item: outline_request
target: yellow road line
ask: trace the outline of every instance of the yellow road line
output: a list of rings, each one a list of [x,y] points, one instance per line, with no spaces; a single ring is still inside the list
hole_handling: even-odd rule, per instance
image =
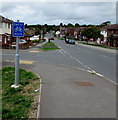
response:
[[[31,52],[42,52],[40,51],[28,51]]]
[[[20,60],[19,63],[22,64],[33,64],[33,61],[28,61]]]
[[[19,63],[22,64],[33,64],[33,61],[20,60]],[[16,61],[8,60],[4,60],[7,62],[14,62]]]

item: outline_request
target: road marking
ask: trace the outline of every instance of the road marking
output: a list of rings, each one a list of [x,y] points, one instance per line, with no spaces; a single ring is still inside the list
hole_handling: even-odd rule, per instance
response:
[[[33,61],[20,60],[19,63],[22,64],[33,64]],[[7,62],[14,62],[16,61],[10,60],[4,60]]]
[[[59,52],[65,56],[65,54],[61,51],[63,50],[59,50]]]
[[[12,60],[4,60],[7,62],[15,62]]]
[[[66,52],[66,51],[62,49],[62,51],[73,59],[78,62],[82,65],[89,70],[90,70],[90,67],[87,66],[79,60]]]
[[[28,52],[33,53],[41,52],[43,51],[30,51]]]
[[[85,65],[83,64],[85,63],[83,63],[79,60],[72,56],[64,50],[62,48],[62,51],[72,58],[78,62],[86,68],[87,68],[87,70],[83,69],[84,70],[92,74],[95,74],[103,78],[116,85],[118,85],[118,83],[115,82],[109,79],[103,75],[99,73],[98,73],[89,67]],[[76,66],[75,68],[77,68]]]
[[[29,61],[21,60],[18,62],[21,64],[33,64],[33,61]]]
[[[13,54],[4,54],[4,53],[1,55],[11,55],[9,56],[14,55],[15,55],[15,53]]]
[[[100,56],[111,59],[113,59],[109,57],[101,54],[97,54]]]

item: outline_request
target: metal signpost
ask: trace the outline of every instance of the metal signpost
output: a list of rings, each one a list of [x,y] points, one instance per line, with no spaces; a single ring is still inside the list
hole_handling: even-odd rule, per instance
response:
[[[15,84],[10,87],[18,88],[19,86],[19,37],[24,37],[24,23],[19,22],[19,19],[17,22],[13,22],[12,27],[12,36],[15,37],[16,37],[16,52],[15,61],[16,59],[15,68]]]

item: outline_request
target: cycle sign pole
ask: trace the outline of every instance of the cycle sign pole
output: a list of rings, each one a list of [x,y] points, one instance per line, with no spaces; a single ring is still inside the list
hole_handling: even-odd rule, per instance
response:
[[[19,83],[19,37],[24,37],[24,23],[19,22],[19,20],[16,21],[18,22],[13,22],[12,27],[12,36],[15,37],[16,37],[16,49],[15,62],[15,84],[14,84],[10,87],[17,88],[20,86]]]

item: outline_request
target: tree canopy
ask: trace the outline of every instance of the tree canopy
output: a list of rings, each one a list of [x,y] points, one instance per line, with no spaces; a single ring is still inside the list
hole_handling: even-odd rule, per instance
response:
[[[97,38],[101,37],[100,31],[97,27],[93,26],[92,26],[90,27],[89,27],[83,30],[81,34],[82,36],[86,36],[88,40],[91,38],[93,38],[94,42]]]

